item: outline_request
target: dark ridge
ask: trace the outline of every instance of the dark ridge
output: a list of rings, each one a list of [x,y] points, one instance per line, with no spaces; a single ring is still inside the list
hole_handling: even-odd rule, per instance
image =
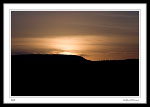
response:
[[[11,95],[14,96],[139,96],[139,60],[137,59],[115,60],[95,61],[90,61],[80,56],[73,55],[43,54],[29,54],[25,55],[12,55],[11,58]]]
[[[82,62],[120,62],[127,61],[125,62],[133,61],[137,61],[140,59],[133,59],[117,60],[107,60],[95,61],[91,61],[86,59],[81,56],[76,55],[72,55],[56,54],[23,54],[21,55],[12,55],[12,58],[16,60],[19,60],[21,58],[22,60],[26,60],[31,61],[31,60],[35,61],[39,60],[37,61],[43,61],[41,60],[45,61],[54,62],[60,63],[58,62],[70,62],[68,63],[73,62],[71,63],[75,62],[79,62],[77,63]]]
[[[12,61],[13,59],[16,63],[19,62],[20,64],[20,59],[22,60],[21,62],[23,62],[28,63],[26,62],[33,64],[37,63],[42,64],[51,64],[49,63],[56,64],[61,64],[59,63],[63,64],[67,63],[70,64],[75,63],[79,63],[90,62],[84,58],[80,56],[74,55],[68,55],[52,54],[26,54],[24,55],[12,55]]]

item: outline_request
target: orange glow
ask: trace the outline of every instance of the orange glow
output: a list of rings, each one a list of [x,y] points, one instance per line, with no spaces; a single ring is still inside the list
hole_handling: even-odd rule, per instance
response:
[[[80,47],[76,47],[78,46],[74,44],[77,42],[73,40],[67,40],[62,38],[58,38],[58,40],[54,40],[52,41],[56,43],[56,45],[54,47],[58,49],[65,50],[69,51],[74,50]]]
[[[58,54],[70,55],[76,55],[70,52],[61,52]]]
[[[76,35],[72,35],[70,36],[61,36],[57,37],[37,38],[12,38],[12,53],[15,54],[15,52],[21,53],[25,53],[48,54],[59,54],[74,55],[78,55],[83,57],[89,60],[96,60],[115,59],[121,59],[138,58],[138,45],[135,47],[129,47],[129,45],[135,45],[138,43],[132,41],[134,38],[132,40],[129,38],[118,37],[112,36],[114,37],[100,36],[93,35],[89,36],[87,35],[82,36]],[[125,44],[130,44],[128,45],[123,45]]]

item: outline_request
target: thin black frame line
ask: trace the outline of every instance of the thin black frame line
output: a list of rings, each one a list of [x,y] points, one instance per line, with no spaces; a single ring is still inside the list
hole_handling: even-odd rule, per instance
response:
[[[71,4],[83,4],[81,5],[86,4],[147,4],[149,2],[139,3],[132,3],[134,2],[130,3],[116,3],[112,2],[114,3],[2,3],[5,4],[33,4],[31,5],[36,4],[47,4],[45,5],[54,4],[63,4],[61,5],[68,4],[66,5]]]
[[[139,95],[141,99],[141,9],[139,12],[139,46],[140,44],[139,48],[139,52],[140,50],[139,55],[139,59],[140,57],[139,62],[139,69],[140,67],[139,72],[140,70],[139,75]]]
[[[119,10],[117,11],[121,10],[120,11],[126,10],[131,11],[138,11],[141,9],[118,9],[120,10],[116,9],[9,9],[13,11],[14,11],[18,10],[16,11],[21,10],[19,11],[26,10],[30,11],[28,10],[33,11],[31,10],[35,11],[36,10],[41,11],[45,10],[46,11],[51,11],[49,10],[55,11],[53,10],[59,11],[57,10],[62,11],[67,11],[72,10],[70,11],[75,10],[73,11],[79,10],[77,11],[81,10],[86,11],[84,10],[91,11],[101,11],[101,10],[105,11],[103,10],[108,11],[114,11]]]
[[[10,51],[9,60],[10,62],[11,52],[11,41],[10,43],[11,39],[11,25],[10,27],[11,23],[11,13],[10,15],[11,11],[11,10],[15,10],[13,9],[9,9],[9,13],[10,17],[9,16],[10,20],[9,18],[10,21],[9,26],[10,28],[9,29],[10,33],[9,31],[10,37],[9,44],[10,44],[9,46],[10,50],[9,48]],[[139,90],[140,95],[136,97],[128,96],[119,97],[117,96],[113,98],[141,98],[140,94],[141,96],[141,81],[139,82],[140,86],[140,92]],[[114,96],[104,96],[106,97],[102,96],[94,96],[97,98],[106,98],[104,97],[109,98]],[[14,96],[12,97],[11,94],[11,88],[10,90],[11,86],[11,85],[8,86],[10,87],[9,90],[10,88],[9,94],[9,98],[10,98],[14,98]],[[8,84],[11,84],[11,78],[10,80],[11,74],[11,68],[10,66],[10,71],[9,75],[10,83]],[[38,98],[43,97],[41,98],[46,97],[46,98],[49,97],[51,96],[37,96],[36,98]],[[130,9],[114,9],[117,10],[128,10],[133,11]],[[62,97],[66,97],[64,98],[69,97],[67,96],[62,96],[58,97],[60,96],[55,96],[55,97],[59,98]],[[16,97],[15,98],[27,98],[27,97],[23,97],[18,96]],[[138,10],[140,13],[141,9],[132,9],[134,10]],[[69,96],[70,97],[74,98],[78,96]],[[85,96],[86,98],[88,97],[91,98],[89,97],[95,98],[91,96]],[[24,9],[25,10],[35,10],[33,9]],[[89,10],[87,9],[78,9],[81,10]],[[106,9],[97,9],[100,10],[108,10]],[[35,98],[34,97],[30,96],[32,97],[29,96],[27,96],[31,98]],[[141,69],[138,71],[140,71],[140,75],[141,73]],[[140,19],[140,24],[141,22],[141,17]],[[140,55],[140,60],[141,58],[141,53]],[[22,10],[22,9],[18,9],[18,10]],[[46,10],[48,9],[44,9],[42,10]],[[67,9],[65,10],[69,10],[71,9]],[[75,10],[77,9],[73,9],[71,10]],[[141,37],[141,33],[139,36]],[[140,17],[142,16],[140,15],[139,15]],[[39,9],[34,9],[37,10]],[[141,30],[140,28],[139,31]],[[11,66],[11,61],[10,64]],[[79,97],[80,98],[83,96]],[[54,98],[54,97],[50,97],[53,98]],[[60,10],[59,8],[58,10]],[[95,10],[94,8],[93,10]],[[141,77],[141,75],[139,76]],[[141,26],[140,27],[141,29]],[[141,44],[140,45],[141,47]],[[141,67],[141,64],[140,65]]]
[[[10,34],[9,38],[10,36],[9,41],[9,48],[10,52],[9,59],[9,65],[10,63],[9,68],[10,72],[9,73],[9,77],[10,81],[9,79],[9,84],[11,84],[11,11],[9,9],[9,13],[10,17],[9,15],[10,20],[8,21],[10,21],[9,26],[9,36]],[[9,93],[9,99],[11,95],[11,85],[9,85],[9,90],[10,88]]]

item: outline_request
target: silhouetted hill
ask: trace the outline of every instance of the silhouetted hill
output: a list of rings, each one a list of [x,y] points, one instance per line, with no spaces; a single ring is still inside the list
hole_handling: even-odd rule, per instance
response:
[[[91,63],[95,64],[99,63],[103,64],[101,63],[131,63],[135,62],[134,63],[138,62],[138,59],[134,59],[118,60],[109,60],[95,61],[91,61],[84,58],[80,56],[74,55],[69,55],[53,54],[24,54],[22,55],[12,55],[12,59],[15,63],[19,63],[19,64],[23,63],[32,64],[83,64],[87,63],[86,64],[90,63],[91,65]]]
[[[11,55],[11,77],[12,95],[15,96],[71,96],[139,96],[139,60],[137,59],[118,60],[96,61],[90,61],[80,56],[72,55],[59,55],[53,54],[55,55],[43,54],[30,54],[26,55]]]
[[[12,61],[13,59],[16,63],[20,62],[18,63],[26,63],[30,64],[29,63],[33,64],[37,63],[35,64],[51,64],[49,63],[55,64],[53,63],[57,64],[61,64],[68,63],[66,64],[78,63],[82,63],[87,62],[89,61],[80,56],[74,55],[68,55],[52,54],[26,54],[24,55],[13,55],[12,57]],[[19,60],[21,59],[22,61]]]

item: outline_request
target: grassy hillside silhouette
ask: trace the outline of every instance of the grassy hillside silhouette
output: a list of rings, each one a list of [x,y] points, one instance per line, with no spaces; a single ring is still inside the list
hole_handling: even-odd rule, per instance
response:
[[[87,60],[80,56],[72,55],[58,55],[38,54],[30,54],[26,55],[11,55],[11,92],[12,96],[139,96],[139,60],[137,59],[119,60],[97,61],[93,61]]]

